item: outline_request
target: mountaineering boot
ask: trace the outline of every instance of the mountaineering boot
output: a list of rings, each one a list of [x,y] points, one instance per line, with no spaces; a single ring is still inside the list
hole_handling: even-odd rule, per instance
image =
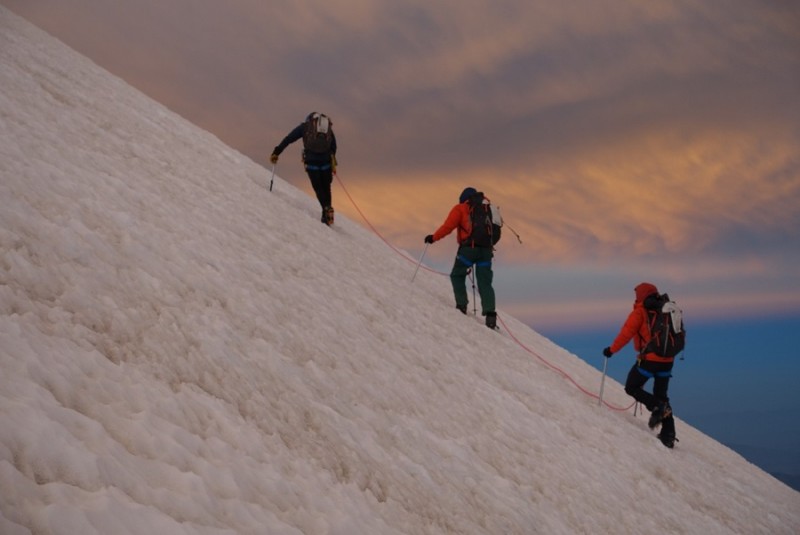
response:
[[[654,409],[651,413],[648,423],[648,427],[651,429],[655,429],[665,418],[670,417],[672,413],[671,408],[669,404],[665,402],[660,402]]]
[[[466,304],[464,305],[456,305],[456,308],[464,314],[466,315],[467,313],[467,306]]]
[[[668,448],[673,448],[675,444],[678,440],[675,435],[676,434],[663,430],[658,434],[658,437],[664,446]]]
[[[662,411],[661,405],[657,405],[652,411],[648,423],[648,427],[651,429],[655,429],[661,422],[661,409]]]
[[[672,449],[677,441],[675,430],[675,422],[671,408],[667,402],[665,405],[664,415],[661,424],[661,429],[658,437],[664,446]]]
[[[323,209],[322,222],[328,225],[332,225],[334,221],[334,210],[332,206],[328,206]]]
[[[490,312],[485,315],[487,316],[486,317],[485,322],[486,326],[493,330],[497,329],[497,317],[496,312]]]

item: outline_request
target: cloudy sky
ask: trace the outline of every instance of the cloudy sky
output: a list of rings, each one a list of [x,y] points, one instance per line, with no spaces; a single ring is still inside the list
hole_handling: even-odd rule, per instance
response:
[[[522,0],[342,0],[289,2],[190,0],[0,0],[4,5],[264,166],[273,146],[312,109],[331,115],[339,142],[339,176],[359,208],[388,241],[415,254],[422,253],[422,238],[441,223],[464,185],[485,190],[523,241],[507,233],[497,254],[496,275],[499,308],[536,325],[585,322],[631,303],[635,283],[647,279],[676,295],[696,316],[800,311],[800,3],[774,0],[642,2],[619,0],[578,0],[566,3]],[[310,193],[295,144],[282,155],[276,173]],[[428,249],[427,260],[448,271],[455,248],[451,238]],[[333,191],[337,211],[361,219],[338,183]]]

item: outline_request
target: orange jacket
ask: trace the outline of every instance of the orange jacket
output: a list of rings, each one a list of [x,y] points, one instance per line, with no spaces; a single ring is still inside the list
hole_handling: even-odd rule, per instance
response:
[[[468,203],[464,202],[456,205],[451,209],[444,223],[434,232],[433,236],[434,242],[443,238],[457,228],[457,240],[460,245],[468,238],[472,230]]]
[[[648,315],[643,303],[645,298],[652,294],[657,292],[656,287],[649,283],[643,283],[636,287],[636,299],[634,303],[633,308],[626,320],[619,333],[610,347],[612,353],[617,353],[633,338],[634,348],[638,354],[645,347],[652,337],[650,331]],[[675,357],[662,357],[653,353],[647,353],[641,356],[644,360],[656,362],[673,362]]]

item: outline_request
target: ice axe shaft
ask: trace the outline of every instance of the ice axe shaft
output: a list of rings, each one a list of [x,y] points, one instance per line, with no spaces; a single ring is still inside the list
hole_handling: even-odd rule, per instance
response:
[[[273,188],[273,184],[275,173],[275,164],[273,164],[272,167],[271,177],[270,180],[269,191],[271,192]]]
[[[602,405],[603,399],[604,385],[606,377],[607,372],[608,358],[604,357],[604,362],[603,371],[600,388],[599,397],[599,401],[598,405]]]
[[[419,269],[426,252],[429,245],[427,242],[421,255],[411,280],[411,282],[414,282],[417,273]]]

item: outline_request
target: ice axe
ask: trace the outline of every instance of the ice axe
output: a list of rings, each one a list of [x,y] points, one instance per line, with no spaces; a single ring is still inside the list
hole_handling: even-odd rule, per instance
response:
[[[273,188],[273,184],[275,172],[275,165],[273,162],[272,169],[271,177],[270,181],[269,190],[271,192]]]
[[[411,282],[414,282],[417,273],[419,269],[423,259],[426,253],[427,249],[430,244],[426,243],[425,247],[421,255],[411,280]]]
[[[600,388],[599,397],[599,401],[598,405],[602,405],[604,386],[605,381],[607,372],[608,358],[604,356],[604,362],[603,371]]]

